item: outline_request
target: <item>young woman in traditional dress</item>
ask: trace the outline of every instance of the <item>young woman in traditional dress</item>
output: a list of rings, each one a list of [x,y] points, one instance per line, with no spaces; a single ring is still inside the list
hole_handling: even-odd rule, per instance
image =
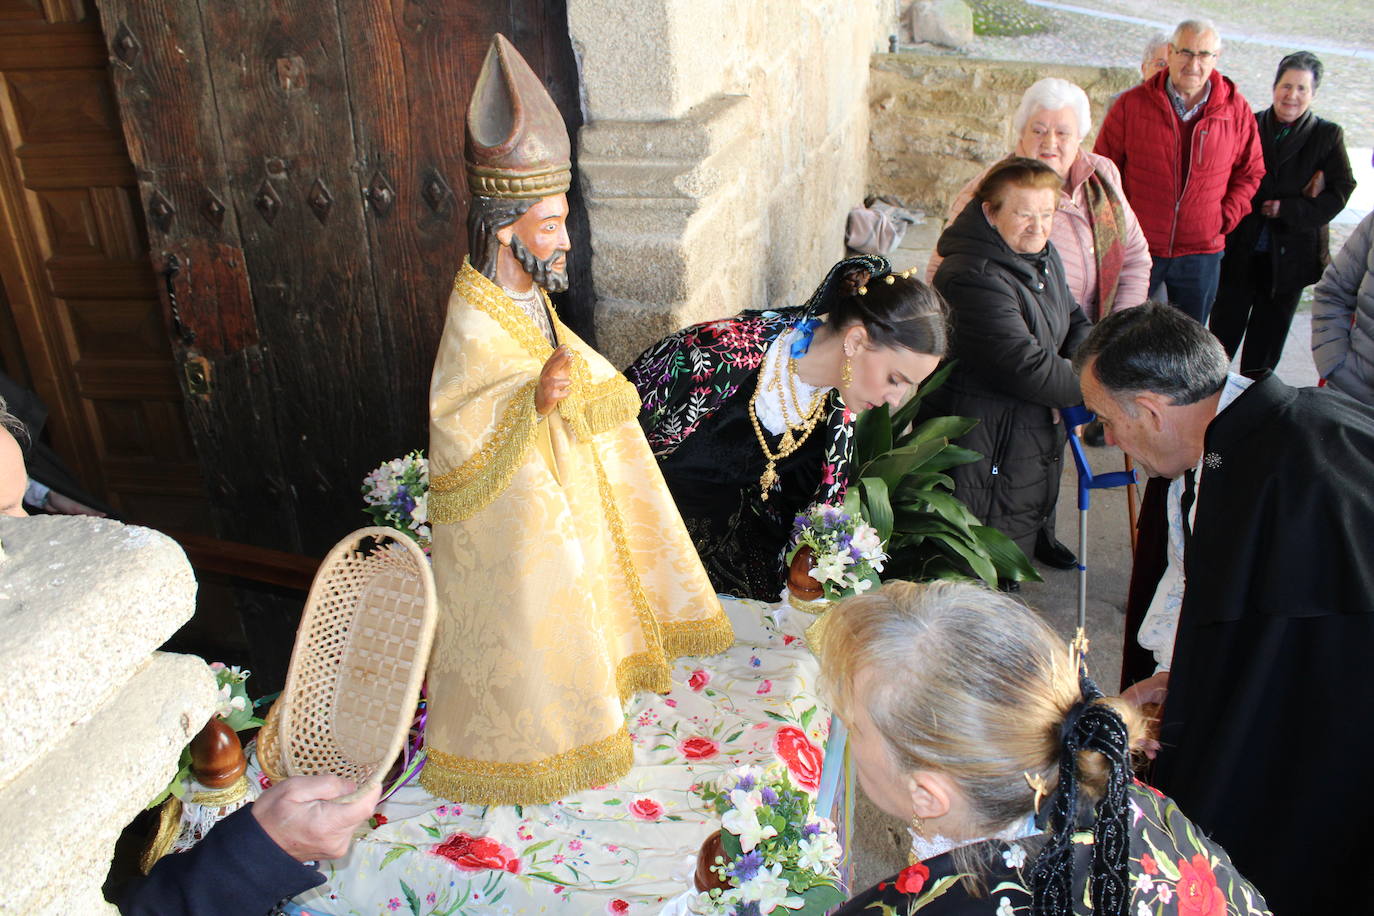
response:
[[[885,258],[865,256],[840,261],[805,306],[744,313],[735,317],[688,327],[648,349],[625,372],[644,402],[639,419],[712,583],[722,593],[774,601],[784,582],[783,557],[796,515],[814,503],[840,502],[850,478],[854,415],[882,403],[895,408],[937,366],[947,347],[946,308],[938,293],[918,279],[892,274]]]

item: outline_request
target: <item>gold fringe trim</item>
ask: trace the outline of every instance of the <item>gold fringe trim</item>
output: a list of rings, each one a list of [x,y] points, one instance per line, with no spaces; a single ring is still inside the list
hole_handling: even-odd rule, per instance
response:
[[[592,383],[586,379],[585,361],[578,355],[574,361],[573,384],[569,395],[559,405],[559,411],[577,438],[584,441],[623,424],[637,419],[642,405],[637,390],[627,379],[620,375],[599,383]]]
[[[615,782],[629,773],[633,763],[633,746],[627,729],[623,726],[606,738],[531,763],[497,763],[461,757],[430,748],[420,776],[420,785],[432,795],[459,803],[487,805],[525,805],[550,803],[575,792]]]
[[[819,659],[822,653],[826,629],[830,618],[829,614],[822,614],[818,619],[809,625],[804,632],[804,639],[811,652]]]
[[[667,693],[671,688],[671,671],[666,662],[656,659],[650,652],[640,652],[622,659],[617,668],[615,677],[620,700],[623,705],[636,694],[643,691],[658,693]]]
[[[601,382],[592,382],[586,360],[580,353],[572,351],[571,384],[568,396],[559,403],[557,410],[577,438],[583,441],[637,418],[641,408],[638,392],[630,382],[618,372]],[[552,354],[552,348],[526,312],[497,285],[478,271],[466,260],[455,278],[453,288],[467,301],[494,319],[525,351],[528,356],[542,366]],[[568,330],[559,320],[545,290],[536,286],[542,303],[548,310],[562,338]]]
[[[146,875],[159,860],[168,854],[181,833],[182,825],[183,803],[177,796],[171,795],[163,804],[160,810],[158,830],[139,862],[141,870]],[[190,796],[189,803],[208,808],[221,808],[242,801],[249,791],[246,775],[241,775],[234,783],[225,788],[194,793]]]
[[[723,652],[734,644],[735,634],[727,616],[722,611],[708,619],[662,623],[665,654],[671,659],[686,656],[711,656]]]
[[[147,875],[156,863],[168,853],[180,833],[182,806],[181,800],[174,794],[166,799],[160,810],[158,831],[140,859],[140,868],[143,874]]]
[[[468,519],[492,503],[509,485],[515,473],[523,463],[535,437],[537,421],[533,397],[536,382],[530,381],[516,391],[494,430],[478,452],[456,469],[432,478],[429,491],[428,513],[432,524],[446,524]]]

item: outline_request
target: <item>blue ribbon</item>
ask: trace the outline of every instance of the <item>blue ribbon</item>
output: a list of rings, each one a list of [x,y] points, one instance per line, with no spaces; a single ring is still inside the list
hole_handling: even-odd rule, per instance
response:
[[[790,356],[795,359],[801,357],[808,351],[812,341],[816,327],[823,323],[818,318],[807,318],[794,325],[794,329],[798,332],[798,337],[790,346]]]

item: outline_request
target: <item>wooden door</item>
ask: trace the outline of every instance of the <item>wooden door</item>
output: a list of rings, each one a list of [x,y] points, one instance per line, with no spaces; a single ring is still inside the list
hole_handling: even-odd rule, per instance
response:
[[[199,467],[188,432],[155,278],[150,265],[135,173],[125,150],[118,109],[108,74],[105,44],[93,6],[81,0],[0,0],[0,273],[5,295],[0,304],[0,357],[8,374],[39,393],[51,409],[48,424],[54,446],[92,492],[107,499],[127,519],[157,526],[203,531],[206,513]]]
[[[548,81],[574,132],[578,124],[577,85],[563,2],[454,0],[434,4],[405,0],[98,0],[128,145],[135,164],[155,269],[169,278],[175,349],[184,366],[190,421],[222,537],[315,554],[364,521],[357,489],[364,474],[380,462],[426,444],[428,381],[450,282],[466,250],[463,124],[470,88],[494,30],[504,30]],[[574,326],[591,323],[585,215],[577,205],[583,301],[572,303]]]

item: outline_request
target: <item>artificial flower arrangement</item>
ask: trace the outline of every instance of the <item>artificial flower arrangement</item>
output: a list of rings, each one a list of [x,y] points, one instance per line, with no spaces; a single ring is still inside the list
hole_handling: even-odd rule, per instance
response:
[[[720,853],[708,867],[718,886],[698,893],[690,905],[691,912],[704,916],[765,916],[780,908],[791,916],[820,916],[845,900],[838,876],[842,850],[833,823],[814,814],[812,796],[792,784],[784,767],[777,765],[766,768],[746,765],[730,771],[720,783],[699,789],[699,796],[721,816]]]
[[[245,684],[252,671],[236,666],[229,666],[216,662],[209,665],[216,678],[219,694],[219,704],[215,713],[236,733],[259,727],[265,722],[255,715],[255,708],[272,698],[263,698],[255,703],[248,697]],[[184,801],[191,781],[191,755],[189,743],[182,751],[179,767],[168,786],[148,805],[150,809],[161,804],[171,794]]]
[[[427,494],[429,483],[428,462],[422,450],[415,450],[402,457],[385,462],[366,476],[363,481],[362,492],[366,504],[364,509],[378,526],[394,528],[410,536],[427,554],[430,550],[431,530],[427,515]]]
[[[810,575],[819,585],[826,600],[834,600],[862,593],[880,583],[879,575],[887,559],[884,542],[875,528],[867,523],[858,510],[857,500],[847,500],[846,505],[818,504],[794,518],[793,545],[786,558],[790,565],[803,548],[810,548],[812,565]]]

